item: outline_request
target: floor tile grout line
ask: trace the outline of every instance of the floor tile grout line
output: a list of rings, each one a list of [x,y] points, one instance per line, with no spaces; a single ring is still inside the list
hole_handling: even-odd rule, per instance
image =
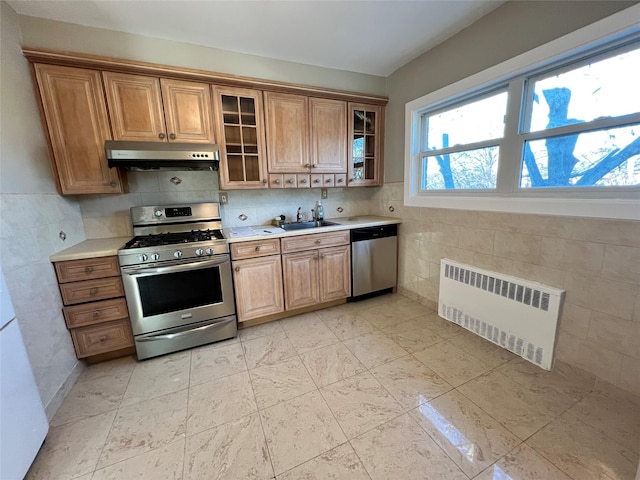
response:
[[[253,394],[254,398],[254,402],[256,406],[256,412],[255,412],[259,419],[263,436],[264,444],[267,450],[269,457],[269,462],[271,466],[273,474],[273,479],[277,478],[276,477],[275,468],[273,464],[272,453],[269,447],[269,442],[268,444],[266,433],[262,416],[257,402],[257,398],[249,370],[245,352],[243,346],[242,348],[244,361],[247,368],[247,373],[249,377],[249,381]]]

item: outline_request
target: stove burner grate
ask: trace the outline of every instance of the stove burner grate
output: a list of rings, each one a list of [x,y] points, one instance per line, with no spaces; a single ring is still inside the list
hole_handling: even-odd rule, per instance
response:
[[[220,230],[194,230],[196,231],[173,233],[167,233],[138,236],[129,241],[124,249],[143,248],[167,245],[185,244],[197,242],[216,240],[222,240],[224,238]]]

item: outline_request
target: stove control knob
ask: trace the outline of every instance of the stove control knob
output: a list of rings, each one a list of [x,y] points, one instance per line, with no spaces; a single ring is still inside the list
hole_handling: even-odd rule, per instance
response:
[[[158,209],[159,210],[155,210],[154,215],[157,217],[162,217],[163,213],[162,210]]]
[[[181,258],[183,254],[181,250],[176,250],[174,253],[174,257],[177,258]]]
[[[209,255],[213,255],[214,251],[213,248],[210,247],[206,249],[206,254]]]
[[[140,262],[144,262],[148,260],[148,255],[144,254],[140,254],[142,255],[139,255],[138,259]]]
[[[160,256],[159,253],[154,253],[152,254],[151,255],[151,260],[155,261],[159,260]]]
[[[197,256],[201,256],[204,255],[205,252],[204,251],[202,248],[197,248],[199,249],[196,249],[195,253]]]

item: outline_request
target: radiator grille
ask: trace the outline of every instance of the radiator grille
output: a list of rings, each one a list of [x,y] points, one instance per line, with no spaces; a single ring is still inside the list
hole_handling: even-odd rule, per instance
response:
[[[546,369],[551,369],[558,322],[564,291],[531,281],[481,269],[447,259],[441,259],[441,268],[439,308],[440,316]]]

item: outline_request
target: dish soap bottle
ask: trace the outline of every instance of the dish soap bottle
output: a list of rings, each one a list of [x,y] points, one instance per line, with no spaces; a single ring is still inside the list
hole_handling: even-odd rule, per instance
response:
[[[321,201],[317,201],[316,204],[315,210],[316,216],[316,221],[322,221],[324,217],[324,213],[322,203],[321,205]]]

